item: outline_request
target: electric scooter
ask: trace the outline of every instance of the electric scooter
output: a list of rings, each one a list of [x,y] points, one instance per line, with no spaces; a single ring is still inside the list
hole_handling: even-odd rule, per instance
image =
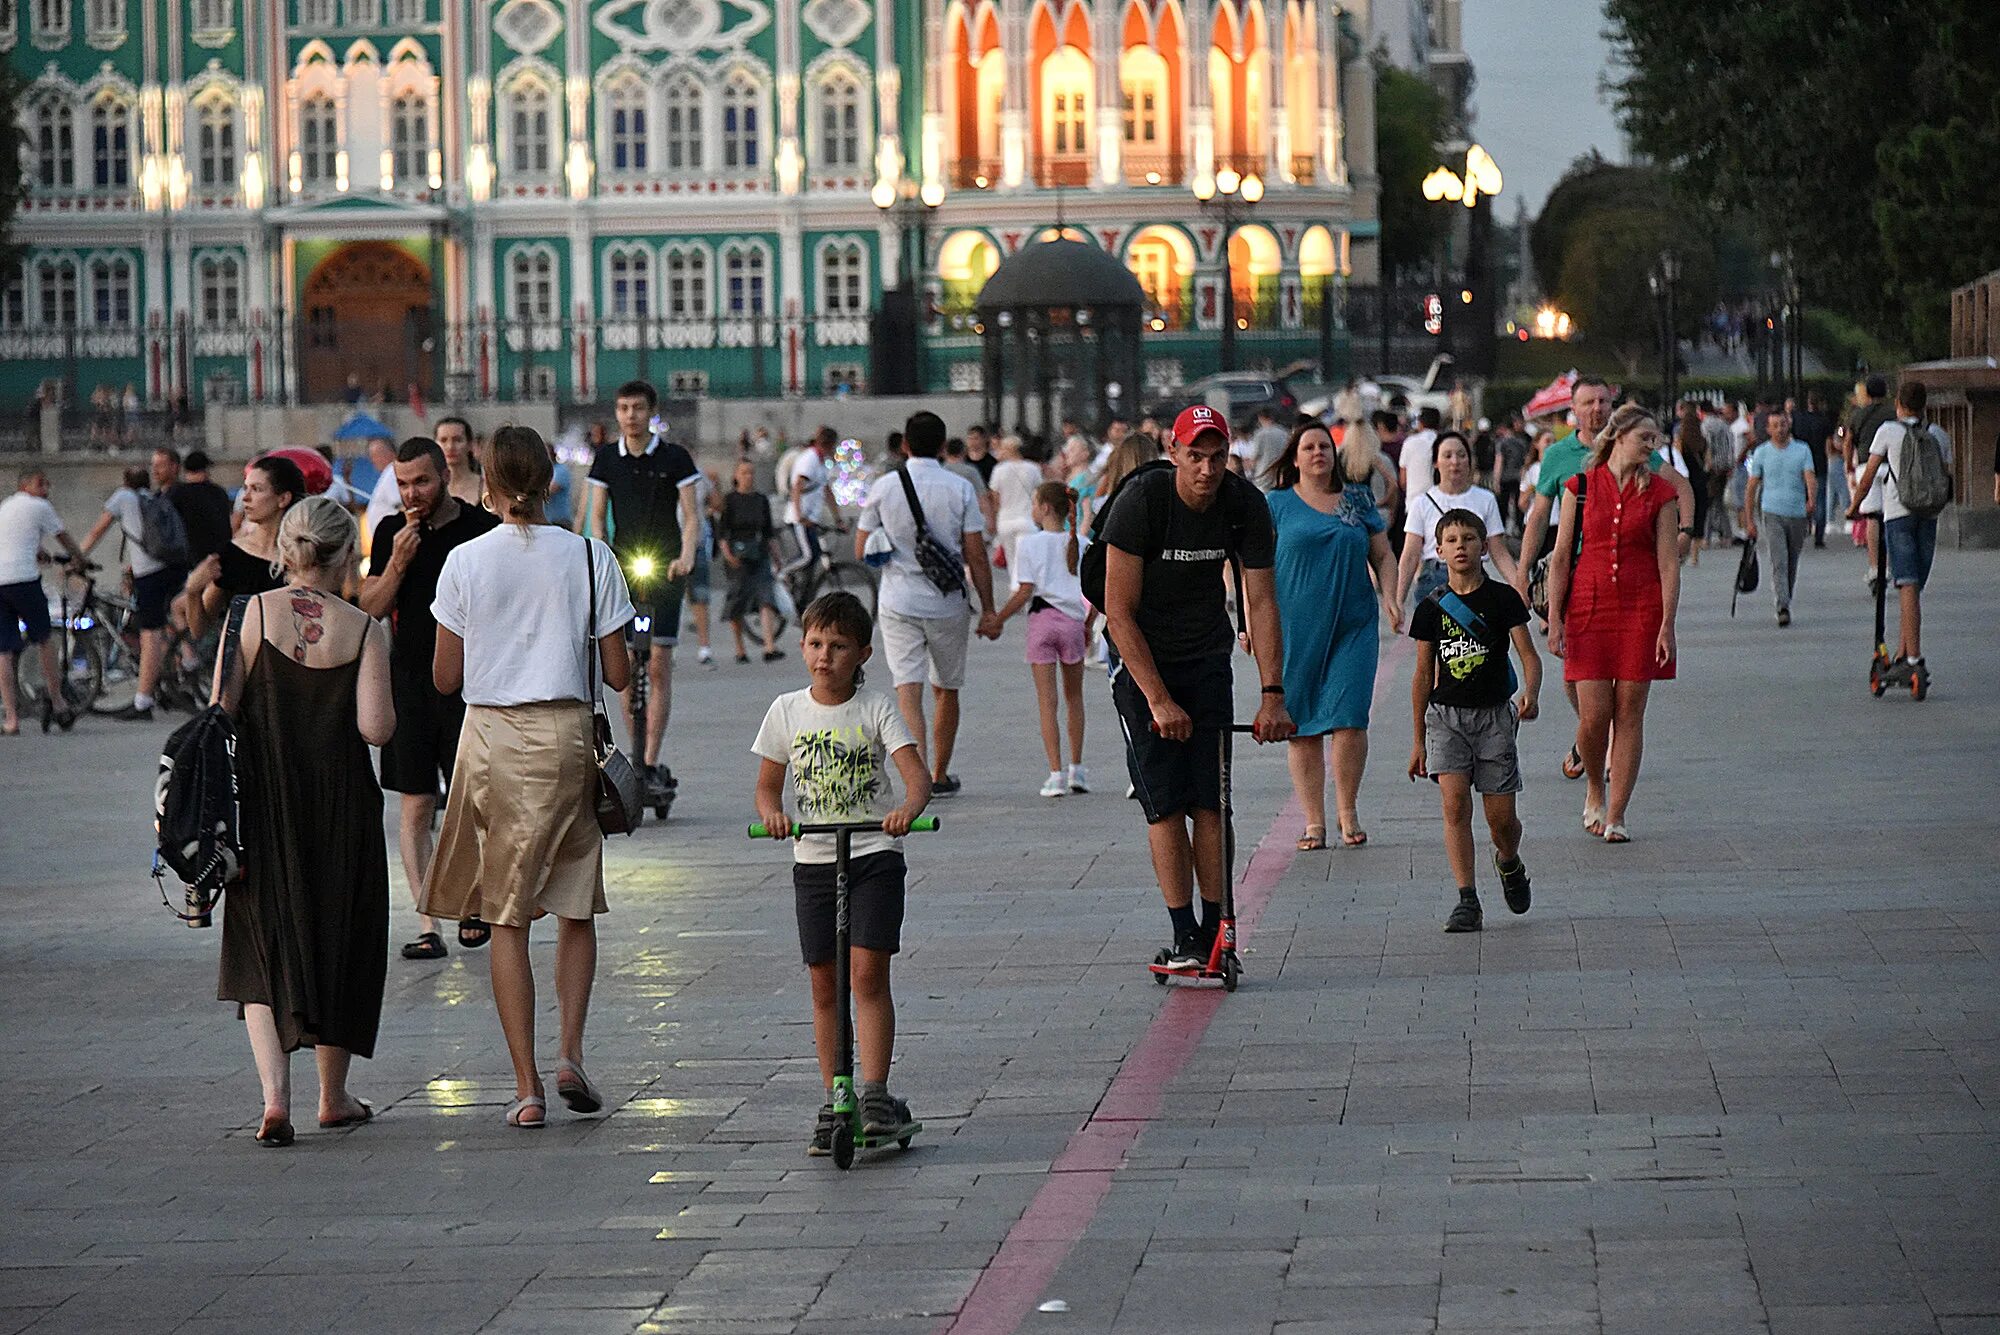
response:
[[[808,824],[793,822],[790,832],[792,838],[814,834],[832,834],[836,840],[834,969],[837,1004],[841,1021],[831,1095],[835,1123],[831,1154],[838,1169],[850,1168],[855,1150],[883,1148],[893,1142],[905,1151],[922,1127],[921,1121],[907,1121],[890,1134],[871,1137],[861,1133],[853,1074],[853,1044],[850,963],[849,867],[851,838],[856,834],[881,833],[879,822]],[[911,833],[934,832],[940,827],[938,817],[922,815],[911,823]],[[750,825],[747,832],[752,839],[770,839],[770,831],[761,821]]]
[[[1235,733],[1251,734],[1253,725],[1232,723],[1228,728],[1218,730],[1218,758],[1220,778],[1221,819],[1224,841],[1224,860],[1220,922],[1206,962],[1194,970],[1169,966],[1170,950],[1162,948],[1148,966],[1157,984],[1165,986],[1171,978],[1192,982],[1220,981],[1225,992],[1237,991],[1242,969],[1237,951],[1234,894],[1235,838],[1233,824],[1232,775],[1232,738]]]
[[[1877,549],[1875,604],[1875,648],[1869,671],[1869,684],[1873,696],[1880,699],[1890,688],[1908,689],[1914,701],[1923,701],[1927,696],[1930,680],[1928,666],[1922,663],[1912,664],[1890,652],[1886,643],[1886,602],[1888,586],[1886,562],[1886,536],[1878,515],[1870,521],[1876,525]]]

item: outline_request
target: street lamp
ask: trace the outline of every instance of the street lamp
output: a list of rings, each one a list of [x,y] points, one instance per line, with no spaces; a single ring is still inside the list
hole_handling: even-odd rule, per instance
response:
[[[1221,337],[1219,347],[1219,369],[1226,372],[1236,369],[1235,362],[1237,325],[1230,244],[1239,221],[1264,197],[1264,183],[1256,173],[1241,174],[1226,166],[1212,177],[1198,177],[1190,187],[1200,205],[1218,215],[1222,226],[1221,248],[1224,280],[1221,295]]]
[[[1660,324],[1661,390],[1664,409],[1670,416],[1676,411],[1679,397],[1678,387],[1677,290],[1681,274],[1681,267],[1677,256],[1670,251],[1662,251],[1656,267],[1648,272],[1648,285],[1656,300]]]
[[[906,176],[893,182],[885,178],[878,181],[871,191],[871,202],[899,227],[902,240],[898,279],[899,285],[913,288],[921,278],[926,266],[925,252],[930,219],[944,200],[943,187],[934,181],[920,185]],[[914,249],[911,244],[912,235],[915,240]]]
[[[1457,350],[1461,365],[1491,373],[1491,275],[1487,252],[1490,246],[1491,202],[1505,184],[1496,160],[1476,142],[1466,148],[1462,174],[1441,162],[1423,179],[1422,190],[1427,202],[1461,204],[1469,211],[1465,268],[1461,290],[1474,295],[1461,301],[1474,341],[1466,346],[1461,338]],[[1438,276],[1441,286],[1449,276],[1450,258],[1448,236],[1447,251]],[[1385,324],[1383,356],[1386,366],[1389,349]],[[1461,324],[1456,318],[1451,323],[1455,331]]]

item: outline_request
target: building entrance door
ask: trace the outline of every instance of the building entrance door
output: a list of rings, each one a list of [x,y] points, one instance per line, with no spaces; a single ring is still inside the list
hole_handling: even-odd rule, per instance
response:
[[[331,402],[351,397],[354,387],[370,398],[380,393],[389,401],[403,401],[412,383],[435,396],[435,350],[437,342],[432,281],[429,269],[406,251],[384,242],[356,242],[340,248],[320,263],[307,279],[300,304],[304,316],[299,330],[301,398],[309,402]]]

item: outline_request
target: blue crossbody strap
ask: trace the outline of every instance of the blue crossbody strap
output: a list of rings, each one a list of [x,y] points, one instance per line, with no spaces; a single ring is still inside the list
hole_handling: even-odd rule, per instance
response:
[[[1489,651],[1495,647],[1489,642],[1487,623],[1458,594],[1447,586],[1438,592],[1437,597],[1440,608],[1478,639],[1488,644]],[[1504,636],[1497,648],[1507,663],[1509,679],[1509,695],[1514,694],[1519,685]]]

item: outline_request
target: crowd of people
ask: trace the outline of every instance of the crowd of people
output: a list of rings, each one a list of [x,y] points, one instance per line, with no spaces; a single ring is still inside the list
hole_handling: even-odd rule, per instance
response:
[[[1455,892],[1446,931],[1482,930],[1471,799],[1480,796],[1504,903],[1529,911],[1518,728],[1540,714],[1542,625],[1576,720],[1561,772],[1583,782],[1582,829],[1609,845],[1628,842],[1651,686],[1675,678],[1682,561],[1697,559],[1719,501],[1769,557],[1779,622],[1788,625],[1798,561],[1844,462],[1859,461],[1845,514],[1868,515],[1902,609],[1900,660],[1920,665],[1921,594],[1936,544],[1908,452],[1944,435],[1924,425],[1924,385],[1867,386],[1844,427],[1819,407],[1685,412],[1669,423],[1584,377],[1562,429],[1460,428],[1427,407],[1410,420],[1391,408],[1237,425],[1208,404],[1090,435],[1074,421],[1049,445],[973,425],[956,438],[933,412],[910,416],[858,501],[831,487],[842,439],[826,427],[792,450],[746,438],[724,488],[661,430],[651,385],[622,385],[579,505],[552,513],[568,472],[536,431],[510,425],[480,443],[459,417],[367,457],[372,476],[309,477],[292,450],[254,459],[234,500],[207,477],[209,460],[164,449],[115,492],[82,543],[65,534],[37,469],[0,508],[0,680],[14,731],[13,656],[49,639],[36,555],[53,538],[78,562],[114,527],[122,532],[144,655],[130,719],[148,718],[167,625],[221,637],[212,687],[239,727],[246,878],[224,897],[219,997],[239,1004],[264,1090],[260,1144],[292,1141],[289,1052],[316,1048],[322,1126],[352,1125],[373,1113],[347,1086],[350,1057],[374,1052],[391,921],[381,794],[398,795],[398,849],[418,928],[401,956],[428,961],[489,947],[494,999],[516,1079],[508,1126],[543,1126],[549,1106],[536,1049],[531,924],[556,918],[557,1097],[578,1114],[603,1106],[583,1045],[605,890],[595,792],[602,745],[601,686],[625,696],[633,760],[651,796],[676,787],[666,756],[674,651],[685,619],[707,647],[710,568],[721,565],[737,663],[782,661],[781,623],[796,619],[808,686],[776,697],[754,737],[756,812],[782,838],[791,820],[877,824],[848,869],[864,1135],[892,1137],[912,1114],[887,1088],[895,1025],[889,963],[900,947],[907,871],[899,839],[931,802],[963,791],[953,766],[971,640],[999,640],[1018,617],[1048,766],[1042,797],[1089,793],[1083,745],[1091,664],[1104,669],[1171,934],[1160,967],[1198,973],[1215,949],[1227,868],[1223,786],[1239,648],[1256,664],[1255,741],[1286,744],[1306,852],[1367,843],[1360,802],[1385,623],[1415,642],[1408,777],[1436,782]],[[835,1048],[833,844],[819,835],[794,841],[794,893],[823,1074],[831,1086]],[[880,572],[875,609],[840,591],[792,607],[783,576],[835,551],[850,509],[852,559]],[[160,501],[182,519],[177,550],[152,552]],[[834,1130],[828,1103],[807,1143],[824,1154]],[[890,690],[863,685],[879,644]],[[634,660],[649,668],[652,692],[638,704]]]

